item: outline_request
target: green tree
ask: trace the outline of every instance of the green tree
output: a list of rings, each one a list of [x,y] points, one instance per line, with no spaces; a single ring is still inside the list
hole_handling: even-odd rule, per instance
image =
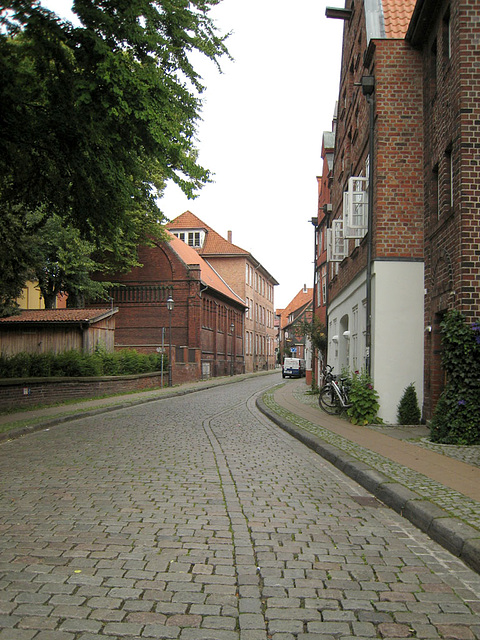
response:
[[[68,295],[67,304],[71,307],[82,306],[91,299],[105,298],[107,294],[109,283],[98,282],[91,278],[91,274],[99,268],[99,264],[92,258],[95,246],[91,243],[81,238],[79,230],[70,225],[66,225],[59,216],[55,215],[47,218],[42,226],[37,229],[35,224],[32,224],[34,234],[30,239],[30,244],[32,248],[32,265],[33,277],[38,283],[46,308],[55,308],[56,300],[59,293]]]
[[[313,347],[317,350],[323,352],[325,351],[327,345],[326,326],[319,320],[317,316],[313,316],[312,320],[303,320],[298,322],[295,326],[295,331],[298,336],[307,336],[310,340]]]
[[[2,212],[0,227],[0,317],[11,315],[18,312],[18,306],[15,301],[20,295],[26,281],[32,276],[31,247],[29,240],[24,234],[24,217],[16,207],[12,211],[6,206]]]
[[[418,400],[414,384],[412,383],[406,387],[397,408],[397,422],[401,425],[415,425],[420,424],[421,418],[421,412],[418,404]]]
[[[33,0],[4,0],[0,10],[0,216],[5,219],[17,211],[24,217],[30,212],[41,210],[58,215],[66,222],[78,228],[87,239],[109,243],[111,255],[121,256],[115,241],[131,242],[153,234],[161,235],[160,224],[163,218],[157,203],[167,181],[172,180],[189,196],[194,196],[200,187],[210,180],[209,172],[198,164],[195,137],[201,109],[202,82],[192,63],[192,54],[201,53],[216,64],[227,52],[224,36],[219,35],[208,12],[221,0],[130,0],[75,0],[73,9],[80,21],[80,27],[62,20]],[[1,235],[0,255],[9,244]]]

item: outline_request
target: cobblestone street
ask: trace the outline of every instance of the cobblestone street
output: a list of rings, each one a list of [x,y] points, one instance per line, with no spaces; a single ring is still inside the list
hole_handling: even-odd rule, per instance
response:
[[[93,640],[97,638],[207,640],[323,640],[358,638],[480,639],[480,576],[311,450],[274,425],[255,408],[255,396],[276,381],[266,376],[78,420],[0,444],[1,481],[0,552],[0,640]]]

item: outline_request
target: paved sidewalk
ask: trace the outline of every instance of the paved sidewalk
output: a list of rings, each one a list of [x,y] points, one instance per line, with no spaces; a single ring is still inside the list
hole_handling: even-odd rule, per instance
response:
[[[360,427],[340,418],[328,415],[319,408],[316,396],[310,395],[303,380],[287,382],[273,389],[257,402],[258,407],[275,422],[328,460],[461,559],[480,573],[480,446],[460,447],[433,444],[428,441],[428,429],[422,426],[414,427]]]

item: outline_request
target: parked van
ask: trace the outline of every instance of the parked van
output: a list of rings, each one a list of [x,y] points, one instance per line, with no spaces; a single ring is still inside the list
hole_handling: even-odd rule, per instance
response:
[[[285,358],[282,368],[282,377],[305,377],[305,360],[298,358]]]

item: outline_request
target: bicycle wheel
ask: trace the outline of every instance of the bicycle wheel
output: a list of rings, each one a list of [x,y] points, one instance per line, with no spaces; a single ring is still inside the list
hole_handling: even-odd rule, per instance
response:
[[[338,398],[334,389],[330,384],[326,384],[320,391],[319,396],[319,404],[322,409],[327,413],[331,415],[335,415],[341,413],[341,407]]]

